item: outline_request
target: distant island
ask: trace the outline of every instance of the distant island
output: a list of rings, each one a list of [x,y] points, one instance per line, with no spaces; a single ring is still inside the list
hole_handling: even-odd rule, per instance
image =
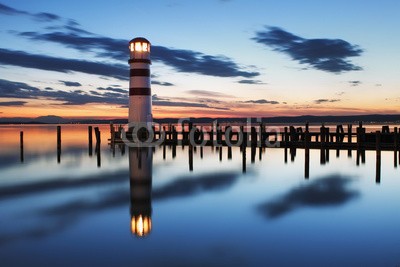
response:
[[[388,114],[384,115],[378,114],[373,114],[369,115],[359,115],[337,116],[312,116],[312,115],[296,116],[263,117],[261,122],[274,124],[283,123],[293,123],[293,124],[309,122],[310,123],[356,123],[360,121],[367,123],[400,123],[400,114]],[[112,122],[115,124],[125,124],[129,121],[126,119],[72,119],[51,115],[34,118],[24,118],[20,117],[10,118],[0,118],[0,124],[108,124]],[[210,123],[217,119],[220,123],[228,122],[226,123],[239,122],[246,122],[248,118],[219,118],[202,117],[198,118],[189,118],[194,123]],[[174,123],[178,122],[179,118],[163,118],[159,119],[155,118],[154,121],[160,123]],[[260,122],[256,118],[252,118],[252,122]]]

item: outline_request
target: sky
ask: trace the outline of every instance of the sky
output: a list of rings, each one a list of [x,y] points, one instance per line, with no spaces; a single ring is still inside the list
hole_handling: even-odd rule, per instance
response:
[[[126,118],[128,113],[129,59],[128,41],[136,37],[146,37],[151,43],[153,117],[158,118],[206,117],[260,117],[320,115],[400,114],[399,25],[400,0],[341,0],[331,1],[303,0],[262,1],[256,0],[205,0],[201,1],[173,0],[138,1],[134,0],[100,1],[0,0],[0,117],[33,117],[53,115],[69,118]]]

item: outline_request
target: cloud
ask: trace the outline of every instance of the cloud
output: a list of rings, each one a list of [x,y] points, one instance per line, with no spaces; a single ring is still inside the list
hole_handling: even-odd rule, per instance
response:
[[[11,81],[0,79],[0,97],[5,98],[39,99],[47,99],[59,101],[66,105],[82,105],[90,103],[102,103],[115,104],[122,105],[127,104],[128,100],[126,92],[122,93],[111,92],[107,92],[107,91],[102,94],[89,94],[81,90],[68,91],[54,90],[42,90],[36,87],[31,86],[25,83]]]
[[[348,177],[343,177],[340,175],[331,175],[326,177],[322,177],[310,183],[300,187],[294,188],[284,195],[274,200],[262,204],[257,207],[258,211],[268,218],[277,218],[295,210],[306,207],[320,207],[337,206],[342,205],[358,196],[358,192],[348,189],[347,185],[353,180]]]
[[[183,101],[172,101],[168,98],[160,97],[158,95],[154,94],[152,97],[152,102],[154,106],[159,106],[180,107],[189,107],[204,108],[222,110],[229,110],[229,108],[223,107],[212,106],[208,105],[208,103],[215,104],[215,102],[200,101],[196,101],[199,99],[194,100],[190,103],[191,99],[179,98],[178,99]]]
[[[200,103],[181,102],[180,102],[165,100],[155,100],[157,101],[153,101],[153,105],[156,106],[161,106],[186,107],[196,107],[205,108],[209,108],[211,107],[206,104]]]
[[[316,104],[329,103],[338,102],[342,101],[339,99],[319,99],[312,101]]]
[[[266,84],[262,82],[263,81],[257,80],[246,79],[238,81],[238,83],[243,84]]]
[[[361,84],[362,84],[362,82],[357,80],[353,80],[355,81],[348,81],[348,83],[352,86],[357,86]]]
[[[26,104],[28,102],[24,101],[7,101],[5,102],[0,102],[0,106],[22,106]]]
[[[82,86],[79,82],[75,82],[67,81],[60,80],[58,81],[62,83],[66,86],[71,87],[78,87]]]
[[[282,29],[277,27],[266,27],[265,30],[256,32],[256,36],[251,39],[261,44],[271,47],[276,51],[289,55],[293,60],[297,61],[301,64],[306,64],[315,69],[338,74],[339,73],[348,71],[361,70],[362,68],[351,63],[348,59],[350,57],[358,57],[364,52],[359,46],[351,44],[341,39],[308,39],[297,36]]]
[[[246,70],[231,59],[224,56],[217,56],[207,55],[197,51],[169,48],[162,46],[153,45],[151,57],[153,61],[161,62],[181,72],[194,73],[212,76],[223,77],[241,77],[250,78],[258,76],[259,72]],[[110,57],[116,60],[126,60],[128,56],[127,45],[129,40],[116,39],[90,34],[90,36],[81,35],[77,32],[70,33],[64,32],[38,33],[39,32],[22,32],[17,34],[33,40],[54,42],[79,51],[86,52],[92,51],[101,57]]]
[[[174,86],[174,84],[169,82],[161,82],[156,80],[152,80],[151,83],[152,84],[164,86]]]
[[[60,16],[50,13],[45,13],[41,12],[43,13],[32,14],[33,17],[37,20],[44,22],[50,22],[60,20],[61,18]]]
[[[220,77],[240,77],[251,78],[260,75],[260,73],[255,71],[247,71],[240,67],[239,65],[229,58],[224,56],[213,56],[190,50],[174,49],[161,46],[153,46],[152,54],[151,56],[153,60],[161,62],[176,69],[177,70],[183,72],[187,72]]]
[[[128,90],[123,89],[119,88],[109,87],[105,88],[101,87],[98,87],[97,90],[104,91],[109,91],[117,93],[119,93],[123,94],[127,96]]]
[[[187,93],[198,96],[215,97],[233,97],[233,96],[226,94],[218,92],[205,90],[189,90],[185,92]]]
[[[27,12],[18,10],[2,4],[0,2],[0,14],[11,15],[25,15],[30,14]]]
[[[261,104],[279,104],[279,102],[277,101],[273,101],[275,100],[270,101],[265,99],[261,99],[257,100],[253,100],[243,101],[239,101],[242,103],[246,103]]]
[[[0,63],[8,65],[12,65],[22,67],[39,69],[67,73],[75,71],[90,74],[99,75],[111,77],[122,80],[128,80],[128,70],[125,65],[117,64],[111,64],[72,59],[59,58],[42,55],[32,54],[21,51],[17,51],[5,49],[0,49]]]
[[[43,12],[39,13],[30,13],[25,11],[19,10],[13,8],[0,3],[0,14],[9,15],[24,15],[29,16],[34,19],[41,22],[51,22],[61,20],[61,17],[55,14]]]

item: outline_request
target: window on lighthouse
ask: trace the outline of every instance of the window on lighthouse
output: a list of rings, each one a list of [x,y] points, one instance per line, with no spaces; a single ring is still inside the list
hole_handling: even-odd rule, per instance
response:
[[[139,51],[138,52],[142,51],[142,46],[140,42],[136,42],[138,43],[135,43],[135,51]]]
[[[148,44],[146,43],[142,43],[143,46],[142,47],[143,51],[147,52],[148,50]]]

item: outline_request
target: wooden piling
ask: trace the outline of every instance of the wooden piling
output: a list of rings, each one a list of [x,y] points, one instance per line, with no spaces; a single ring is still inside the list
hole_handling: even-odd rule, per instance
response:
[[[251,129],[251,146],[254,147],[257,145],[257,133],[256,128],[252,126]]]
[[[176,145],[178,144],[174,143],[172,146],[172,158],[175,158],[176,156]]]
[[[166,143],[164,142],[162,146],[163,146],[163,160],[167,159],[166,158]]]
[[[305,179],[309,179],[309,175],[310,161],[310,157],[309,148],[307,148],[309,147],[305,148],[305,170],[304,175]]]
[[[242,152],[242,172],[245,173],[246,173],[246,146],[247,148],[246,144],[244,147],[243,145]]]
[[[284,149],[284,159],[285,165],[288,161],[288,150],[286,146]]]
[[[57,162],[60,163],[61,159],[61,126],[57,126]]]
[[[304,175],[305,179],[309,179],[309,147],[310,137],[308,123],[306,123],[305,131],[304,135],[305,159],[305,171]]]
[[[378,183],[379,184],[381,180],[381,135],[380,131],[376,131],[376,183]]]
[[[93,144],[92,131],[92,126],[88,126],[88,152],[90,157],[92,156],[93,150],[93,146],[92,148]]]
[[[115,142],[115,130],[114,126],[112,122],[110,122],[110,127],[111,141],[112,146]]]
[[[256,146],[253,146],[252,144],[251,149],[251,162],[252,164],[255,163],[256,151]]]
[[[189,156],[189,170],[192,171],[193,171],[193,146],[191,145],[189,145],[189,152],[188,150]]]
[[[349,143],[352,143],[352,124],[348,124],[347,127],[348,131],[347,129],[347,140],[348,138],[347,142]]]
[[[95,152],[96,150],[97,160],[97,167],[100,168],[101,166],[101,152],[100,143],[96,143]]]
[[[288,128],[286,127],[284,127],[284,133],[283,140],[285,143],[286,145],[288,141]]]
[[[221,146],[219,149],[219,161],[222,162],[222,151],[223,147]]]
[[[232,158],[232,147],[230,146],[228,146],[228,155],[227,153],[228,160],[231,160]]]
[[[399,138],[398,133],[398,128],[396,127],[394,127],[394,134],[393,132],[394,138],[394,148],[393,146],[394,152],[394,167],[397,168],[398,160],[397,154]]]
[[[96,144],[96,145],[101,143],[101,137],[99,127],[95,127],[94,130],[95,130]]]
[[[363,128],[361,120],[359,123],[359,127],[357,129],[357,147],[360,148],[362,147],[365,139],[365,128]]]
[[[23,131],[20,131],[20,160],[22,164],[24,161],[24,146],[23,142],[24,144],[23,137]]]

